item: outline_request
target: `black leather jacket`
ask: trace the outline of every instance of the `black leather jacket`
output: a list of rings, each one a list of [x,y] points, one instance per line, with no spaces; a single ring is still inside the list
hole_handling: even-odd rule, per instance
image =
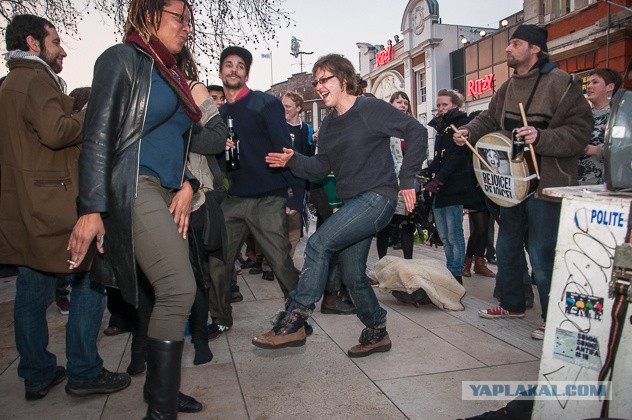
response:
[[[143,131],[151,85],[151,74],[154,63],[151,57],[131,44],[118,44],[108,49],[100,56],[95,65],[93,83],[84,126],[84,140],[79,162],[79,181],[78,216],[93,213],[101,213],[105,227],[104,254],[97,254],[93,261],[91,273],[93,280],[111,286],[119,287],[125,300],[136,306],[138,300],[137,275],[132,233],[132,212],[137,189],[139,165],[140,137]],[[190,181],[195,192],[199,184],[186,173],[184,178]],[[184,145],[188,149],[189,135]]]

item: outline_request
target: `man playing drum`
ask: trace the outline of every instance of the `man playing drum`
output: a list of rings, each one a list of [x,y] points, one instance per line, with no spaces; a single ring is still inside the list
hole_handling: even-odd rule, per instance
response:
[[[499,306],[480,311],[479,315],[484,318],[522,318],[525,314],[525,299],[521,266],[524,238],[528,237],[527,249],[532,267],[532,274],[538,288],[544,321],[546,321],[547,306],[552,274],[561,203],[541,194],[543,188],[576,185],[577,159],[588,143],[592,128],[590,107],[572,77],[548,60],[547,31],[534,25],[523,24],[518,27],[512,36],[506,49],[508,66],[515,70],[511,78],[500,87],[490,103],[489,108],[454,134],[454,141],[461,146],[467,141],[474,144],[485,134],[500,130],[507,132],[517,128],[518,133],[535,152],[540,172],[540,180],[536,193],[515,206],[501,208],[497,247],[498,269],[498,280],[501,287],[501,302]],[[531,334],[534,339],[544,339],[544,324]],[[521,119],[519,103],[524,104],[527,122],[524,127]]]

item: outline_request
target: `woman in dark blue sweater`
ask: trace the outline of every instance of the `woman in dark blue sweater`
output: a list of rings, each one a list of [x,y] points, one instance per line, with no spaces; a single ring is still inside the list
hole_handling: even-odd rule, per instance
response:
[[[277,315],[275,326],[270,332],[252,339],[255,346],[269,349],[291,346],[302,346],[305,342],[304,322],[309,317],[322,296],[327,281],[330,259],[336,252],[344,281],[357,309],[357,315],[365,326],[358,344],[348,351],[349,357],[360,357],[390,350],[391,344],[386,328],[386,312],[379,304],[372,288],[366,280],[366,262],[373,235],[387,225],[392,218],[400,189],[408,211],[412,211],[416,200],[414,181],[427,152],[427,131],[419,122],[384,101],[373,98],[355,96],[356,86],[355,70],[349,60],[337,54],[330,54],[319,59],[313,67],[314,85],[327,107],[333,108],[331,113],[325,118],[319,131],[319,154],[309,158],[284,147],[283,153],[270,153],[265,161],[272,167],[289,167],[296,176],[308,179],[320,179],[333,172],[337,182],[337,191],[343,202],[342,207],[325,221],[321,227],[310,237],[306,247],[305,260],[297,288],[291,292],[286,308]],[[407,152],[400,170],[398,185],[390,149],[390,137],[407,138]]]

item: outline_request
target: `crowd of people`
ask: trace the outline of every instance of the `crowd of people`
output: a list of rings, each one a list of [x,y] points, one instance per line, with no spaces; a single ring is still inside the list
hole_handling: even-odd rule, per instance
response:
[[[386,254],[392,230],[400,230],[404,259],[412,259],[415,228],[413,213],[420,195],[430,202],[449,271],[458,284],[473,273],[496,278],[499,305],[479,312],[483,318],[522,318],[536,284],[545,323],[561,204],[542,195],[542,188],[604,182],[603,145],[611,98],[621,84],[621,75],[609,69],[597,69],[590,76],[586,101],[574,80],[548,60],[546,30],[525,23],[516,29],[505,52],[514,74],[498,89],[487,110],[469,117],[463,110],[463,96],[455,90],[439,89],[436,100],[437,116],[427,124],[435,130],[434,155],[427,166],[428,130],[413,117],[407,92],[393,92],[390,103],[365,94],[351,62],[339,54],[324,55],[313,65],[313,86],[329,110],[317,133],[302,119],[303,97],[290,91],[280,99],[247,86],[253,59],[249,50],[235,45],[222,50],[218,66],[222,85],[203,86],[189,48],[192,39],[193,13],[185,0],[131,0],[122,43],[107,49],[96,61],[92,86],[66,96],[66,82],[59,77],[66,55],[54,24],[34,15],[15,15],[5,31],[9,72],[0,88],[0,120],[5,128],[1,145],[0,263],[17,266],[14,318],[16,345],[20,358],[17,374],[24,380],[26,400],[38,400],[67,377],[66,392],[77,396],[118,392],[131,384],[130,376],[146,372],[143,394],[149,419],[173,419],[180,412],[200,412],[205,405],[180,392],[181,362],[187,326],[195,349],[195,365],[211,362],[213,356],[208,341],[233,327],[233,303],[243,300],[235,279],[238,268],[270,267],[262,277],[277,281],[286,301],[273,319],[273,329],[251,339],[253,345],[266,349],[302,346],[313,330],[308,320],[323,296],[322,313],[356,314],[365,327],[348,357],[362,357],[391,350],[386,313],[366,278],[367,258],[375,235],[380,259]],[[541,177],[537,191],[513,207],[494,207],[476,182],[471,153],[464,142],[474,143],[489,132],[514,130],[536,151]],[[106,303],[111,315],[106,335],[132,331],[131,361],[124,374],[105,370],[96,343]],[[66,300],[66,367],[58,366],[56,356],[48,351],[47,306]],[[318,227],[306,243],[303,267],[295,267],[292,257],[303,230],[303,215],[308,196],[318,209]],[[497,274],[489,269],[485,258],[494,221],[498,222]],[[239,170],[227,171],[225,156],[230,149],[239,150]],[[464,212],[469,215],[471,233],[466,247],[463,225]],[[249,262],[241,258],[242,246],[250,240]],[[527,125],[520,120],[519,102],[526,104]],[[234,126],[239,142],[227,138],[227,125]],[[487,163],[498,168],[500,157],[487,153]],[[531,336],[543,339],[544,324]]]

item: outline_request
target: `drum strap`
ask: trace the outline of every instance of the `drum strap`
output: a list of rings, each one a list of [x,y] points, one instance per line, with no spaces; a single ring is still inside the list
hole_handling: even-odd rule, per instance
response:
[[[541,80],[543,74],[544,73],[540,72],[529,97],[525,107],[525,115],[528,115],[528,110]]]

